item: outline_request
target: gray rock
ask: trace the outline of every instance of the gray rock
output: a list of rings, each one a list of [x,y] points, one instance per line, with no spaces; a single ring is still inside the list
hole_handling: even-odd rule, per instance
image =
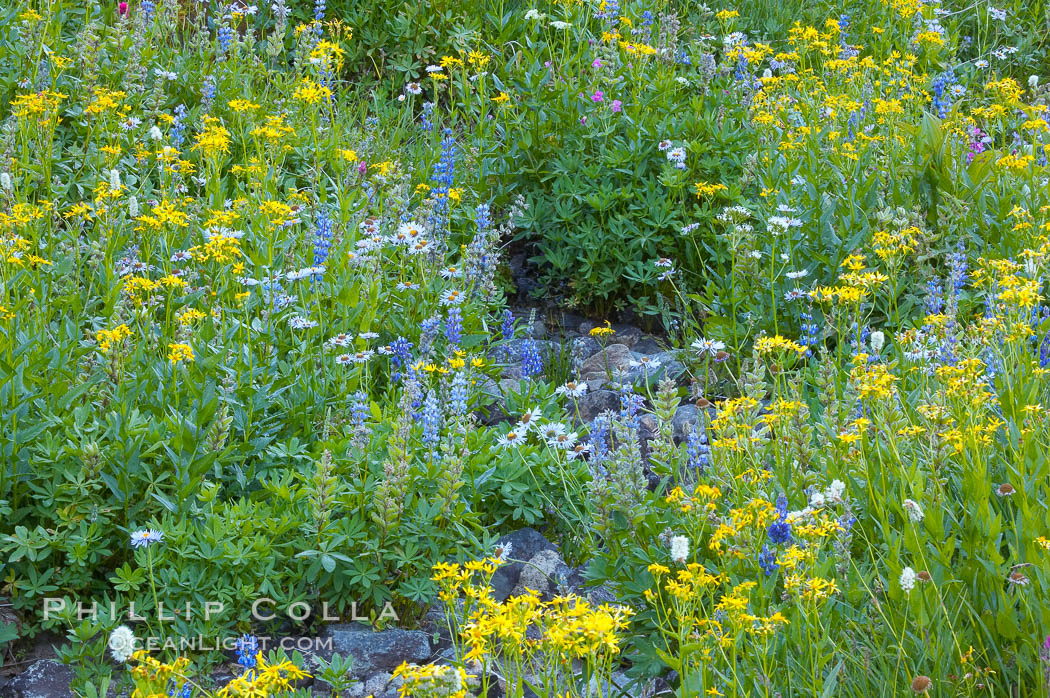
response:
[[[498,390],[501,396],[505,396],[511,392],[516,392],[520,390],[521,384],[520,378],[516,379],[512,378],[502,378],[498,384]]]
[[[689,404],[679,406],[672,421],[674,437],[676,443],[680,443],[685,440],[689,433],[699,430],[699,410],[695,405]]]
[[[394,629],[376,631],[366,625],[358,623],[342,623],[325,626],[321,637],[332,642],[320,644],[325,648],[318,653],[329,661],[333,654],[353,657],[353,674],[358,677],[368,676],[380,671],[391,671],[403,662],[423,663],[431,656],[431,650],[428,635],[422,631]]]
[[[502,394],[498,383],[486,376],[480,379],[478,388],[483,401],[489,403],[499,399]]]
[[[499,602],[506,600],[512,594],[518,583],[525,565],[523,561],[529,561],[542,551],[552,551],[557,552],[555,546],[551,543],[541,534],[533,528],[525,527],[504,536],[498,541],[498,545],[503,546],[510,545],[509,558],[517,561],[501,565],[493,575],[490,584],[493,591],[493,598]]]
[[[590,390],[581,397],[578,401],[580,420],[588,424],[600,414],[606,411],[618,411],[620,407],[620,396],[617,391],[609,390]]]
[[[578,586],[582,582],[572,569],[568,567],[556,550],[542,550],[530,560],[528,565],[523,567],[517,584],[512,592],[512,596],[522,595],[529,589],[539,592],[543,600],[550,600],[553,596],[565,593]]]
[[[70,685],[74,677],[74,672],[70,667],[51,659],[37,661],[30,665],[28,669],[12,679],[0,689],[0,698],[53,698],[72,695]]]
[[[636,327],[628,325],[614,324],[613,329],[617,332],[613,336],[616,341],[631,347],[638,343],[643,337],[642,331]]]
[[[584,361],[601,351],[601,345],[595,338],[586,337],[578,337],[573,340],[571,350],[574,367],[578,370]]]
[[[375,695],[384,692],[387,688],[392,678],[391,674],[387,672],[380,672],[369,677],[364,683],[364,692]]]
[[[632,357],[636,362],[646,358],[651,362],[651,366],[629,366],[624,379],[625,383],[636,384],[647,380],[650,386],[655,389],[656,385],[666,377],[675,380],[685,372],[685,366],[670,352],[663,352],[652,355],[642,354],[635,352]]]
[[[664,351],[663,346],[654,338],[649,336],[645,336],[632,346],[633,351],[645,354],[658,354]]]
[[[620,343],[608,346],[583,362],[580,367],[580,378],[596,387],[601,385],[609,380],[610,376],[615,377],[621,372],[625,373],[630,370],[630,362],[635,358],[627,345]]]
[[[608,584],[604,584],[585,591],[585,595],[589,602],[595,605],[612,604],[616,604],[619,600],[616,594]]]
[[[522,377],[522,365],[520,361],[517,361],[506,365],[502,368],[501,375],[501,379],[511,379],[518,382]]]

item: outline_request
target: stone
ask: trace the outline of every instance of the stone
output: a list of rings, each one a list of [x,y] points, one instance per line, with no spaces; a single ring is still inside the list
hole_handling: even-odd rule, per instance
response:
[[[630,368],[629,364],[635,357],[625,344],[617,343],[608,346],[583,362],[580,367],[580,379],[586,381],[590,385],[593,381],[593,387],[598,387],[610,380],[610,375],[613,379],[621,372],[626,373]]]
[[[508,558],[515,561],[501,565],[493,575],[490,584],[493,591],[493,597],[498,603],[508,599],[518,584],[523,568],[527,565],[522,561],[530,561],[542,551],[556,551],[555,546],[546,539],[541,533],[530,527],[525,527],[504,536],[498,541],[497,546],[510,546]]]
[[[542,550],[530,560],[528,565],[524,566],[519,577],[519,581],[512,592],[512,596],[522,595],[529,589],[540,593],[541,599],[548,600],[577,586],[581,582],[574,571],[568,567],[556,550]],[[564,589],[558,588],[564,584]]]
[[[655,338],[648,336],[644,336],[631,347],[634,352],[645,354],[658,354],[663,352],[663,348]]]
[[[578,370],[586,360],[601,351],[601,345],[596,339],[589,337],[577,337],[572,341],[571,350],[571,355],[574,367]]]
[[[72,695],[70,685],[74,677],[74,673],[72,668],[52,659],[37,660],[23,672],[16,676],[0,689],[0,698],[53,698]]]
[[[620,395],[617,391],[600,389],[601,390],[590,390],[578,399],[579,419],[585,423],[589,423],[600,414],[607,411],[619,412],[620,406]]]
[[[633,360],[638,361],[645,358],[652,362],[650,366],[629,366],[624,379],[627,384],[637,384],[646,380],[654,391],[659,382],[666,377],[675,380],[685,372],[685,367],[672,352],[666,352],[650,355],[634,352],[632,356]]]
[[[672,420],[674,439],[677,445],[685,440],[689,433],[699,430],[699,409],[694,405],[690,404],[686,404],[678,407]]]
[[[498,382],[498,389],[502,397],[512,392],[517,392],[521,390],[521,383],[520,379],[504,378]]]
[[[384,692],[387,688],[392,678],[392,674],[385,672],[380,672],[371,676],[364,683],[364,692],[373,695]]]
[[[330,660],[333,653],[344,657],[353,656],[352,672],[355,677],[368,676],[380,671],[391,671],[402,663],[425,663],[432,653],[428,636],[424,631],[395,629],[377,631],[366,625],[358,623],[341,623],[325,626],[321,637],[332,642],[321,643],[323,659]]]
[[[643,335],[642,331],[636,327],[630,325],[614,324],[613,327],[616,333],[612,336],[616,342],[632,347],[642,339]]]

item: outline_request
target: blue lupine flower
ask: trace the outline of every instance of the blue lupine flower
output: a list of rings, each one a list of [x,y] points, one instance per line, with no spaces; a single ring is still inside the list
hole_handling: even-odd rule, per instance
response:
[[[514,338],[515,330],[515,318],[513,312],[508,309],[505,309],[502,314],[502,319],[500,329],[501,339],[508,342]]]
[[[209,110],[210,106],[216,95],[216,85],[215,78],[210,75],[204,77],[202,85],[202,106],[205,111]]]
[[[180,149],[184,141],[185,119],[187,112],[185,105],[179,104],[174,109],[174,116],[171,127],[171,140],[172,144],[175,149]]]
[[[531,379],[541,374],[544,368],[543,361],[535,341],[531,338],[524,340],[521,348],[522,376],[526,379]]]
[[[449,192],[453,185],[455,172],[455,140],[451,129],[446,127],[442,141],[442,151],[438,161],[434,164],[431,179],[431,194],[434,199],[434,205],[431,217],[432,229],[437,233],[442,233],[446,230],[449,216]]]
[[[326,0],[315,0],[314,18],[316,22],[320,23],[324,21],[326,12]]]
[[[764,544],[762,549],[758,556],[757,560],[760,567],[767,577],[778,571],[779,566],[776,562],[777,555],[776,550]]]
[[[448,315],[445,322],[445,338],[452,347],[458,348],[462,340],[462,335],[463,325],[461,312],[459,306],[451,306],[448,311]]]
[[[931,87],[933,92],[932,104],[941,119],[947,118],[951,110],[952,104],[952,90],[950,89],[957,81],[953,71],[951,69],[933,79]]]
[[[953,297],[957,298],[960,292],[965,286],[969,278],[968,273],[968,261],[965,251],[961,249],[948,255],[950,267],[949,281],[951,285],[950,290]]]
[[[643,398],[635,393],[633,389],[630,385],[622,385],[620,389],[621,409],[620,414],[621,418],[631,429],[637,431],[640,427],[640,410],[643,404]]]
[[[154,0],[143,0],[140,6],[144,23],[148,23],[152,22],[155,10],[155,4]]]
[[[173,678],[169,683],[167,694],[170,698],[191,698],[193,691],[193,686],[187,682],[183,683],[181,687],[179,687]]]
[[[254,669],[257,664],[257,655],[259,651],[258,640],[254,635],[245,634],[237,641],[235,646],[237,658],[237,663],[246,671]]]
[[[440,333],[441,319],[439,316],[433,316],[424,320],[420,324],[421,333],[420,338],[420,347],[426,347],[430,346]]]
[[[460,417],[465,416],[467,412],[468,390],[466,377],[464,371],[457,371],[452,380],[449,396],[449,405],[453,414]]]
[[[367,423],[370,416],[369,397],[367,393],[359,390],[352,394],[350,404],[350,423],[355,432],[367,433],[368,430]]]
[[[801,323],[801,331],[799,339],[799,343],[803,346],[807,347],[805,354],[807,358],[813,355],[812,347],[815,347],[819,340],[820,327],[814,322],[811,314],[807,312],[800,313]]]
[[[391,361],[395,370],[392,373],[392,380],[398,381],[405,375],[397,369],[406,369],[410,367],[412,363],[412,358],[411,351],[413,348],[413,343],[403,337],[399,337],[391,343],[392,354]]]
[[[475,210],[475,221],[477,228],[477,233],[468,247],[467,254],[467,266],[464,271],[467,284],[474,288],[495,268],[496,259],[488,250],[490,243],[490,230],[492,223],[489,204],[483,203],[477,206]]]
[[[777,520],[770,524],[767,531],[769,539],[775,544],[784,544],[789,543],[792,539],[792,531],[791,524],[786,521],[787,509],[787,500],[785,494],[780,494],[777,499],[775,508],[777,515]]]
[[[422,442],[430,447],[432,456],[436,456],[436,447],[440,440],[443,417],[440,403],[435,390],[430,390],[427,394],[423,407],[421,418],[423,431],[422,436]]]
[[[217,32],[217,36],[221,51],[224,53],[228,52],[232,43],[234,34],[232,28],[224,23],[219,26]]]
[[[943,309],[943,288],[938,279],[932,279],[927,284],[927,291],[926,308],[927,314],[935,315],[941,313]]]
[[[590,432],[591,458],[590,462],[596,465],[600,464],[607,458],[609,451],[609,446],[608,442],[610,433],[610,425],[608,419],[605,415],[600,415],[592,421]]]
[[[432,130],[433,126],[431,119],[434,107],[434,102],[424,102],[422,106],[421,117],[421,127],[424,131],[428,131]]]
[[[333,230],[332,222],[324,209],[320,209],[317,213],[316,218],[316,225],[314,239],[314,266],[319,267],[325,264],[328,258]],[[314,279],[319,279],[321,274],[317,274]]]
[[[702,476],[709,461],[710,448],[707,444],[706,432],[696,429],[689,432],[686,440],[687,448],[687,465],[689,469],[695,470]]]

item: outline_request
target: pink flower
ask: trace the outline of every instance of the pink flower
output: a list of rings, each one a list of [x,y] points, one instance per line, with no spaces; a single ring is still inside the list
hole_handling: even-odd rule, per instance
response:
[[[367,164],[363,161],[359,164],[358,169],[358,171],[360,175],[365,175],[367,172]]]
[[[602,91],[596,91],[591,97],[592,102],[597,103],[603,102],[604,96]]]
[[[128,2],[119,2],[118,8],[120,15],[126,15],[128,11]]]
[[[611,109],[613,113],[617,113],[622,111],[622,100],[613,100],[611,104]]]
[[[597,58],[591,64],[593,68],[597,69],[602,67],[601,59]]]

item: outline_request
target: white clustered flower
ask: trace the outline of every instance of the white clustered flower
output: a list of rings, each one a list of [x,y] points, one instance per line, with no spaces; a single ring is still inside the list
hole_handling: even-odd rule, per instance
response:
[[[836,479],[829,485],[824,494],[826,499],[834,503],[842,502],[844,498],[845,484],[843,481]]]
[[[905,567],[901,573],[899,581],[902,589],[907,593],[911,591],[915,586],[917,580],[917,576],[914,570],[910,567]]]
[[[871,347],[876,354],[880,353],[885,343],[885,334],[881,331],[875,331],[871,333],[870,340]]]
[[[112,631],[108,643],[108,647],[115,661],[119,663],[126,663],[131,657],[133,653],[136,639],[132,630],[125,625],[121,625]]]
[[[671,543],[670,547],[672,560],[677,563],[684,564],[689,554],[689,539],[684,536],[676,536],[671,539]]]
[[[910,520],[914,523],[918,523],[922,521],[924,517],[924,514],[919,504],[915,501],[911,499],[905,499],[903,503],[904,508]]]

